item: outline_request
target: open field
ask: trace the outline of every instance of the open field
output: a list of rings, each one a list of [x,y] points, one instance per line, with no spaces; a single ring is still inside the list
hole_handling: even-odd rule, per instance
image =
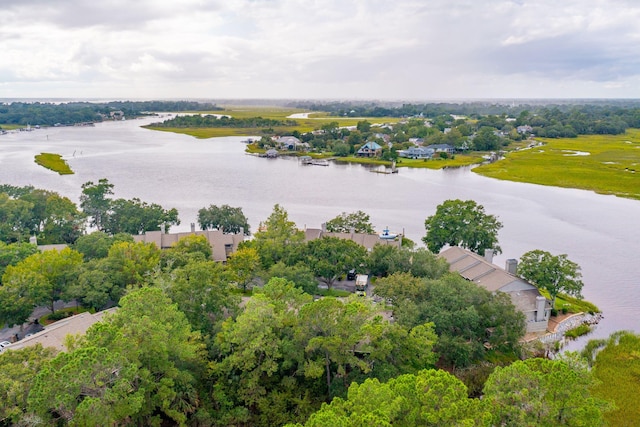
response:
[[[640,199],[640,129],[629,129],[625,134],[613,136],[609,135],[590,135],[564,139],[536,139],[544,144],[508,153],[504,159],[497,162],[476,167],[473,171],[485,176],[507,180],[553,186],[590,190],[603,194],[610,194],[627,198]]]
[[[278,127],[272,128],[277,133],[291,132],[296,130],[302,133],[309,132],[320,128],[324,124],[337,121],[341,127],[348,126],[355,126],[358,122],[366,120],[372,123],[397,123],[401,118],[352,118],[332,117],[325,113],[313,113],[300,109],[289,109],[273,107],[242,107],[224,106],[225,111],[183,113],[187,114],[217,114],[228,115],[235,118],[240,118],[260,117],[277,120],[283,120],[292,114],[305,113],[310,113],[310,118],[294,118],[299,126]],[[262,134],[262,128],[163,128],[147,126],[149,129],[187,134],[199,138],[207,138],[227,136],[258,136]]]
[[[64,159],[62,159],[61,155],[52,153],[42,153],[35,156],[35,162],[40,165],[44,167],[60,174],[61,175],[68,175],[74,173]]]

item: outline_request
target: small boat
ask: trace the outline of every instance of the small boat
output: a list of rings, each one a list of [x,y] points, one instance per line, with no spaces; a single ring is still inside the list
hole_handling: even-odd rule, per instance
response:
[[[313,159],[311,162],[312,165],[323,166],[329,166],[329,164],[328,160],[324,159]]]
[[[311,156],[301,156],[299,159],[300,163],[305,164],[303,165],[312,164],[313,158],[312,160]]]
[[[379,234],[380,239],[387,240],[392,240],[397,238],[399,234],[395,233],[390,233],[388,228],[385,228],[382,233]]]

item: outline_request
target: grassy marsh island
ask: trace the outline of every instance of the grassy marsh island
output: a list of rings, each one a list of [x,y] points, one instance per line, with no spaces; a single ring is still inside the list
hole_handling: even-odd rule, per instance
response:
[[[525,149],[509,152],[504,159],[497,162],[476,167],[473,171],[485,176],[506,180],[544,185],[591,190],[601,194],[608,194],[640,200],[640,129],[628,129],[623,135],[583,135],[573,138],[550,139],[546,138],[535,138],[541,143]]]
[[[74,173],[66,162],[61,155],[52,153],[42,153],[35,156],[35,161],[36,163],[61,175],[65,175],[74,174]]]

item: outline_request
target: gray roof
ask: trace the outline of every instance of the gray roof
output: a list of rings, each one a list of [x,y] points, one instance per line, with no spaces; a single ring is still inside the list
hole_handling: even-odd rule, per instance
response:
[[[68,335],[85,334],[89,327],[98,322],[103,320],[104,315],[115,312],[118,308],[113,308],[93,314],[86,312],[58,321],[47,326],[41,331],[10,345],[7,349],[13,350],[17,350],[38,344],[40,344],[44,347],[52,347],[59,351],[65,351],[65,339]]]
[[[483,257],[459,247],[456,246],[446,249],[438,255],[443,258],[449,263],[450,271],[455,271],[465,278],[478,284],[491,292],[500,291],[507,292],[516,288],[520,290],[534,290],[539,293],[536,287],[522,279],[509,273],[484,259]]]

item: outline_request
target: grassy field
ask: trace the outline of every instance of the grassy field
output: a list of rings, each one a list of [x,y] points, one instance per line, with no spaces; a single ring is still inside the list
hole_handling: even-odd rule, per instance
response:
[[[630,129],[623,135],[590,135],[564,139],[536,139],[544,144],[508,153],[505,159],[497,162],[476,167],[473,171],[485,176],[507,180],[553,186],[591,190],[603,194],[611,194],[622,197],[640,199],[640,129]]]
[[[40,165],[46,168],[58,173],[61,175],[75,174],[68,165],[65,160],[62,159],[61,155],[57,154],[49,153],[42,153],[35,156],[35,162]]]
[[[396,123],[401,119],[392,117],[380,118],[350,118],[332,117],[325,113],[310,113],[309,118],[294,118],[299,126],[274,128],[275,133],[291,132],[297,130],[302,133],[309,132],[320,128],[324,124],[332,122],[338,122],[340,126],[355,126],[360,121],[366,120],[372,123]],[[244,107],[224,106],[225,110],[212,112],[209,114],[222,114],[237,118],[260,117],[277,120],[283,120],[293,114],[309,112],[301,109],[291,109],[272,107]],[[260,136],[263,128],[165,128],[145,126],[149,129],[186,134],[200,139],[227,136]],[[208,114],[205,112],[193,112],[188,114]]]

